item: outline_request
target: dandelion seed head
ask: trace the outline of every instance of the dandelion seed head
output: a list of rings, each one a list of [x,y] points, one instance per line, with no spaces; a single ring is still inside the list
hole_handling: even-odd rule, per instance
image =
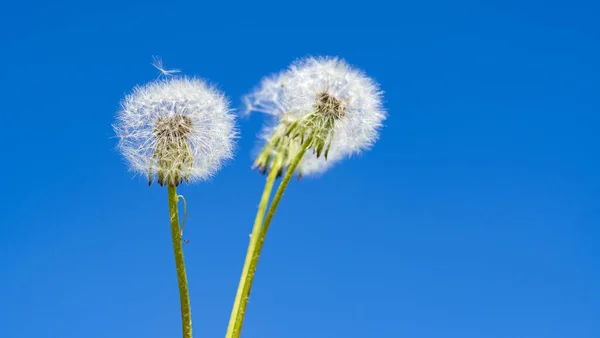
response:
[[[243,99],[246,106],[246,114],[253,111],[265,113],[274,117],[260,135],[263,140],[268,141],[274,134],[278,126],[305,120],[316,112],[323,115],[324,119],[317,119],[318,123],[314,128],[331,129],[331,134],[325,133],[316,136],[330,146],[327,156],[314,155],[307,152],[301,165],[303,174],[322,173],[338,161],[371,148],[379,136],[379,131],[386,116],[382,103],[382,93],[377,83],[362,72],[350,66],[343,59],[323,57],[309,57],[297,61],[281,73],[265,78],[257,88]],[[334,126],[323,125],[324,121]]]
[[[183,181],[189,182],[209,178],[221,168],[223,162],[233,156],[234,142],[236,135],[235,120],[225,96],[215,88],[196,78],[178,77],[171,77],[136,87],[123,99],[114,129],[119,139],[118,148],[128,163],[131,170],[137,174],[148,177],[150,183],[155,180],[162,185],[177,185]]]

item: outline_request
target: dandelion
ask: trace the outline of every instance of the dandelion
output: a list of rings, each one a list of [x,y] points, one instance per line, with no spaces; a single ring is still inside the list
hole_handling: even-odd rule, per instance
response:
[[[239,338],[254,274],[267,231],[283,194],[292,176],[297,172],[298,176],[322,173],[341,160],[371,148],[379,136],[379,131],[386,116],[382,103],[382,93],[377,84],[362,72],[349,66],[345,61],[337,58],[316,58],[310,57],[296,62],[288,69],[276,75],[263,79],[259,87],[244,99],[247,113],[255,111],[270,115],[272,120],[263,130],[261,135],[264,145],[253,166],[268,176],[256,218],[244,266],[227,333],[227,338]],[[276,178],[283,177],[265,216],[269,198]]]
[[[234,117],[223,94],[200,79],[184,77],[172,77],[175,71],[164,70],[161,59],[155,59],[155,65],[161,72],[164,78],[134,88],[132,93],[126,96],[122,102],[122,108],[118,113],[114,129],[119,139],[118,148],[135,174],[147,177],[149,185],[155,182],[162,186],[167,186],[172,237],[180,295],[183,337],[192,338],[191,311],[182,245],[183,225],[179,225],[178,201],[181,196],[177,195],[176,187],[181,184],[208,179],[220,169],[224,161],[232,157],[235,137]]]
[[[219,170],[224,160],[231,158],[233,154],[234,118],[230,111],[226,98],[217,90],[199,79],[182,77],[164,79],[134,88],[133,93],[126,96],[122,103],[122,108],[118,115],[115,130],[120,140],[118,147],[129,164],[131,171],[147,177],[150,185],[154,180],[162,186],[177,186],[181,183],[207,179]]]

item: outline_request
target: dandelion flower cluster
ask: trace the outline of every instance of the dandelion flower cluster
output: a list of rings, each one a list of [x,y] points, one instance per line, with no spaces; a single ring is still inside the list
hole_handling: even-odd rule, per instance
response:
[[[148,177],[149,184],[156,180],[160,185],[176,186],[181,183],[205,179],[213,175],[221,166],[224,160],[229,159],[233,156],[234,140],[236,134],[234,116],[225,97],[221,92],[197,78],[173,77],[155,81],[145,85],[135,87],[132,93],[125,97],[114,128],[119,140],[118,148],[124,156],[133,172]]]
[[[310,139],[312,151],[303,157],[299,170],[300,174],[307,174],[324,172],[335,162],[370,148],[378,138],[379,130],[386,115],[382,105],[382,93],[376,83],[362,72],[349,66],[344,60],[336,58],[318,58],[310,57],[296,62],[288,69],[276,75],[263,79],[259,87],[244,98],[247,113],[253,111],[263,112],[273,117],[272,123],[264,128],[261,137],[266,143],[255,164],[264,172],[271,169],[274,159],[280,156],[285,164],[289,164],[291,158],[298,152],[306,139]]]

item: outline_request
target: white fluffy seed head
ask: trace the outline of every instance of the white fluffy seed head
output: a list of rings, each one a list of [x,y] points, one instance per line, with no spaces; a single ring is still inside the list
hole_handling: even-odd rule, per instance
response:
[[[237,134],[235,127],[235,119],[229,106],[229,102],[220,91],[197,78],[175,77],[156,81],[134,88],[132,93],[126,96],[121,103],[122,108],[118,113],[114,129],[119,139],[118,148],[128,163],[131,170],[135,173],[149,178],[149,183],[156,181],[163,185],[176,185],[184,181],[195,181],[209,178],[219,170],[223,162],[233,156],[234,140]]]
[[[377,84],[361,71],[351,67],[343,59],[323,57],[319,58],[309,57],[295,62],[290,68],[278,74],[263,79],[259,87],[244,98],[247,113],[254,111],[262,112],[274,116],[274,121],[263,130],[262,137],[266,142],[281,123],[287,121],[300,121],[306,118],[316,110],[325,97],[339,108],[339,113],[335,114],[333,133],[330,140],[331,146],[327,158],[309,153],[305,155],[301,168],[303,174],[320,173],[325,171],[337,161],[370,148],[378,138],[381,126],[386,117],[386,113],[382,105],[382,92]]]

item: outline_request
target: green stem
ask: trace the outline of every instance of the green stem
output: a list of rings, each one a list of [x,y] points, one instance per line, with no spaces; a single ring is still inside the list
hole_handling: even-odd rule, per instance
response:
[[[300,151],[292,161],[288,167],[284,176],[276,192],[271,205],[268,210],[262,227],[258,227],[259,231],[258,236],[253,232],[251,243],[256,240],[253,249],[249,248],[245,262],[249,262],[247,271],[242,275],[243,285],[242,293],[239,306],[237,310],[236,319],[232,329],[228,331],[226,338],[238,338],[240,337],[246,309],[251,289],[259,258],[267,232],[276,210],[286,188],[302,158],[307,149],[311,146],[313,139],[312,136],[304,142]]]
[[[169,185],[168,190],[169,209],[170,215],[170,221],[175,260],[177,273],[179,290],[182,320],[182,326],[183,338],[192,338],[192,333],[191,310],[187,279],[183,251],[181,237],[181,231],[178,216],[178,198],[175,186]]]
[[[280,163],[278,159],[275,159],[267,178],[256,216],[244,265],[232,311],[226,335],[227,338],[236,337],[240,337],[240,332],[235,331],[238,322],[243,320],[245,314],[245,310],[249,295],[249,289],[248,282],[252,282],[252,277],[249,273],[254,251],[258,240],[261,226],[274,183],[277,177]]]

